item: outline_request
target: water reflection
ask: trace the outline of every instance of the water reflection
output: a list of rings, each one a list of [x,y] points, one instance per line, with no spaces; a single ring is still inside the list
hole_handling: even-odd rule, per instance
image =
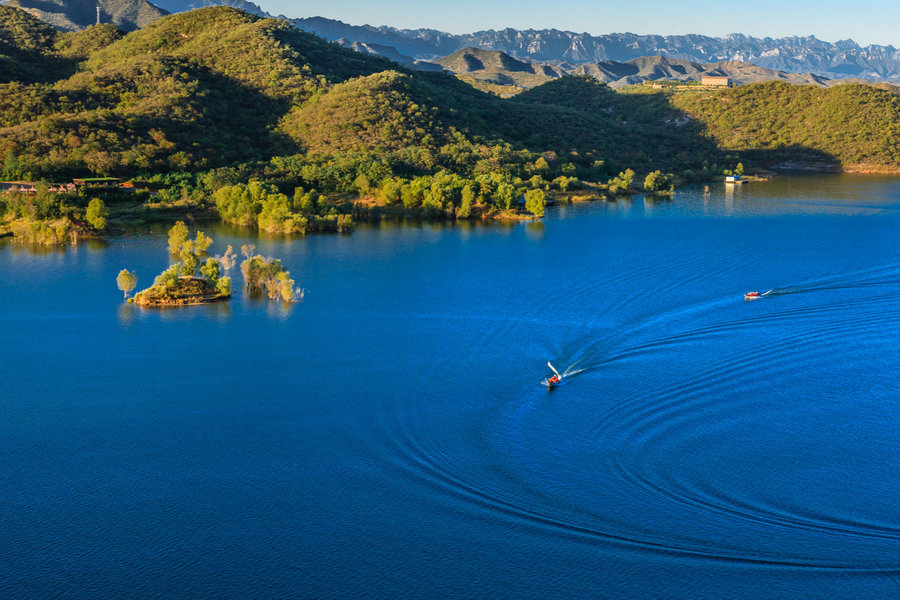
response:
[[[544,236],[546,229],[544,222],[540,221],[533,221],[526,223],[525,228],[526,237],[533,241],[540,241]]]
[[[256,293],[252,294],[243,288],[240,298],[240,302],[246,307],[253,309],[254,311],[261,310],[265,311],[266,315],[271,318],[277,320],[285,320],[293,314],[297,303],[302,302],[306,295],[306,289],[302,290],[297,296],[297,302],[285,302],[280,299],[270,299],[266,293]]]
[[[266,310],[266,315],[270,318],[283,321],[290,317],[295,309],[296,304],[294,303],[278,301],[269,301]]]
[[[86,248],[92,252],[101,252],[109,248],[112,242],[104,238],[80,238],[70,244],[51,245],[32,243],[24,243],[16,242],[12,236],[0,239],[0,247],[9,246],[14,254],[20,254],[25,253],[37,256],[59,255],[69,253],[76,253],[81,249]]]
[[[231,302],[219,302],[208,306],[206,314],[212,320],[220,322],[227,322],[232,317],[233,313]]]
[[[644,195],[642,198],[642,206],[645,215],[652,216],[660,210],[665,210],[669,208],[665,205],[671,205],[673,202],[673,195]]]
[[[123,302],[119,307],[117,311],[118,322],[125,327],[130,327],[133,323],[136,317],[136,313],[139,309],[132,303]]]
[[[95,252],[104,250],[109,247],[110,243],[111,242],[104,238],[88,238],[74,245],[74,247],[83,246],[87,247],[90,250]]]
[[[70,246],[62,245],[48,245],[21,243],[15,243],[11,243],[12,251],[15,254],[23,254],[25,253],[37,256],[44,256],[65,254],[70,248]]]
[[[730,215],[733,214],[734,208],[734,203],[735,185],[725,185],[724,197],[725,213]]]
[[[203,320],[223,323],[229,321],[234,314],[230,304],[234,300],[199,305],[156,307],[135,307],[134,316],[145,316],[158,315],[161,321],[170,323],[179,322],[189,322],[203,319]],[[120,321],[124,312],[120,310]]]

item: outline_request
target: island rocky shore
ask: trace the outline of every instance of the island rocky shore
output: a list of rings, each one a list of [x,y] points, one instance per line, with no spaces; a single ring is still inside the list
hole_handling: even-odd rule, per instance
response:
[[[216,287],[204,278],[183,276],[178,278],[178,283],[174,286],[169,286],[163,283],[155,285],[136,294],[134,298],[134,303],[141,306],[182,306],[208,304],[227,300],[231,298],[231,294],[223,294]]]

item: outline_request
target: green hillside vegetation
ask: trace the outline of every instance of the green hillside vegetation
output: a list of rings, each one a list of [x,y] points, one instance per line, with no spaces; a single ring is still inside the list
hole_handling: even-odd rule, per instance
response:
[[[413,76],[392,70],[358,78],[336,85],[293,110],[285,120],[283,130],[302,145],[304,150],[324,154],[352,151],[381,150],[395,150],[409,146],[445,144],[450,130],[438,120],[433,100]]]
[[[500,83],[494,80],[484,80],[476,78],[469,74],[457,74],[456,77],[474,88],[480,91],[498,96],[502,98],[508,98],[516,95],[522,92],[523,88],[515,85],[514,83]]]
[[[682,123],[683,114],[670,104],[668,96],[657,92],[623,94],[588,76],[566,76],[520,94],[507,102],[515,114],[513,126],[527,117],[530,133],[524,141],[532,147],[546,146],[558,152],[574,148],[579,156],[604,160],[610,167],[606,170],[610,175],[630,166],[645,172],[661,167],[670,170],[694,170],[729,160],[703,133],[703,125],[696,122]],[[527,132],[510,130],[510,125],[504,125],[511,134]]]
[[[54,49],[57,55],[64,59],[81,61],[89,57],[92,53],[117,41],[124,36],[124,32],[114,25],[105,24],[88,27],[79,31],[59,35],[55,41]]]
[[[568,76],[527,91],[519,96],[517,100],[529,102],[535,104],[547,104],[557,106],[563,106],[588,112],[602,112],[612,110],[614,105],[619,104],[619,95],[607,85],[587,76]]]
[[[58,61],[52,53],[54,44],[58,36],[58,32],[48,25],[22,11],[6,6],[0,6],[0,83],[11,81],[35,82],[42,80],[50,74],[55,74],[58,68]]]
[[[97,20],[96,8],[99,4],[101,23],[110,23],[128,32],[146,26],[168,13],[145,0],[10,0],[7,6],[21,9],[56,28],[66,31],[76,31],[95,24]]]
[[[28,83],[54,81],[71,75],[76,70],[78,63],[95,51],[108,45],[122,37],[123,33],[113,25],[94,26],[77,32],[63,33],[23,11],[5,5],[0,7],[0,84],[14,81]]]
[[[686,93],[672,95],[672,104],[703,123],[709,134],[721,148],[752,156],[766,150],[774,156],[789,159],[808,154],[832,159],[847,168],[900,168],[900,96],[895,91],[866,85],[850,84],[826,88],[771,82],[738,87],[713,93]]]
[[[385,70],[392,64],[385,59],[363,55],[340,47],[301,31],[284,21],[264,19],[227,7],[213,7],[172,15],[126,37],[118,43],[94,55],[86,66],[87,71],[119,65],[149,57],[168,57],[189,60],[217,74],[270,96],[298,102],[306,99],[324,85]]]
[[[631,191],[656,170],[665,181],[716,177],[740,163],[761,168],[791,156],[832,157],[847,166],[859,163],[897,169],[897,96],[885,90],[855,84],[831,89],[771,84],[726,90],[677,92],[636,87],[616,91],[590,76],[565,76],[507,99],[478,90],[447,73],[408,71],[382,58],[357,53],[298,30],[284,21],[263,19],[223,6],[167,16],[127,36],[107,25],[75,33],[59,33],[22,11],[0,6],[0,42],[10,82],[0,84],[0,179],[63,181],[89,175],[146,179],[165,189],[151,199],[156,207],[203,212],[215,205],[224,220],[273,232],[348,231],[354,219],[393,210],[456,218],[515,214],[522,197],[539,213],[538,193],[562,196],[581,186],[591,194]],[[118,218],[117,197],[109,196],[112,219]]]
[[[153,171],[194,170],[258,160],[299,150],[295,142],[277,130],[278,123],[291,107],[330,85],[356,75],[379,72],[391,63],[339,48],[280,21],[263,20],[230,8],[212,8],[172,16],[96,50],[73,76],[42,86],[12,84],[0,90],[0,156],[10,150],[22,158],[23,175],[67,177],[86,172],[102,175]],[[90,42],[88,32],[77,33],[62,48],[73,55]],[[98,45],[111,40],[95,33],[92,41]]]

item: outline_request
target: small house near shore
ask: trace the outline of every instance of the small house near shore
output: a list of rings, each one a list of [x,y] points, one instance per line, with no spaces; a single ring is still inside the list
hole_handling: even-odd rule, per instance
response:
[[[704,86],[719,87],[728,87],[732,84],[727,76],[714,76],[702,75],[700,83]]]

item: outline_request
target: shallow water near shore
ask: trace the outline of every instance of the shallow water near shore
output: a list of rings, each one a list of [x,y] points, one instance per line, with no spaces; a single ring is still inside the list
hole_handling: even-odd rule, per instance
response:
[[[372,224],[345,235],[261,236],[235,228],[206,226],[215,252],[249,243],[282,260],[306,295],[289,307],[236,295],[229,303],[154,311],[124,304],[114,281],[120,268],[136,269],[142,289],[169,263],[164,229],[63,250],[37,250],[0,241],[0,594],[5,598],[197,597],[284,598],[762,598],[893,597],[900,588],[900,382],[900,244],[900,178],[792,175],[739,187],[684,188],[668,199],[635,198],[557,207],[542,222],[507,224]],[[548,360],[572,379],[551,393],[539,385]],[[773,294],[747,303],[742,294],[773,289]]]

